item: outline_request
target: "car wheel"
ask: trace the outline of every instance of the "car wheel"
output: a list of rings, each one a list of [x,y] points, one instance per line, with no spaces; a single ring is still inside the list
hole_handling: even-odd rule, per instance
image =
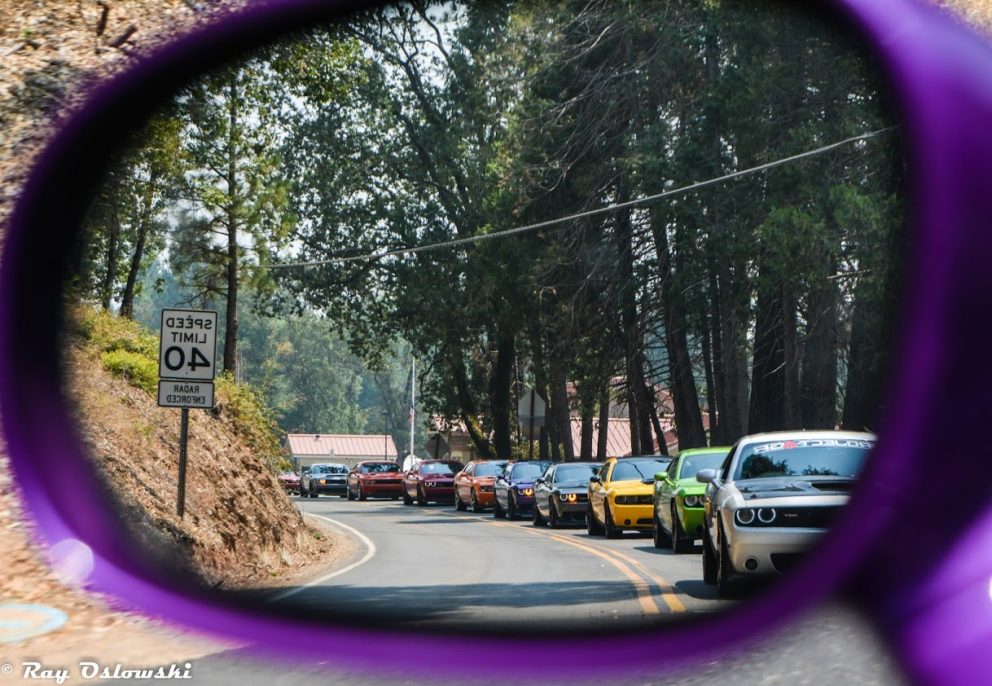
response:
[[[300,486],[298,492],[299,497],[304,498],[302,497],[306,497],[306,491],[302,488],[304,487]]]
[[[483,511],[483,506],[479,503],[474,488],[471,494],[471,507],[472,511],[478,513]]]
[[[653,523],[652,528],[654,547],[660,549],[668,547],[669,543],[668,538],[661,526],[658,516],[657,508],[656,507],[653,516]]]
[[[494,499],[493,514],[494,518],[505,518],[507,513],[503,510],[497,496],[496,498],[494,494]]]
[[[608,507],[604,505],[604,531],[607,538],[615,539],[620,537],[622,530],[618,529],[614,524],[611,513]]]
[[[311,488],[309,489],[308,490],[308,496],[311,498],[317,498],[320,494]]]
[[[596,520],[591,504],[590,504],[587,510],[586,517],[587,532],[589,536],[600,535],[603,533],[603,529]]]
[[[726,543],[725,536],[721,536],[720,553],[719,552],[716,568],[716,581],[718,596],[722,598],[727,598],[732,597],[736,587],[733,578],[733,570],[728,549]]]
[[[703,552],[702,556],[703,576],[704,583],[712,585],[717,583],[717,561],[710,538],[708,533],[704,531],[703,542]]]
[[[360,481],[357,486],[357,497],[359,501],[366,501],[368,496],[365,494]]]
[[[467,510],[467,505],[462,501],[456,490],[455,495],[455,506],[457,511],[463,511]]]
[[[536,501],[533,508],[533,513],[532,520],[533,526],[538,527],[542,527],[546,525],[546,521],[541,514],[541,513]]]
[[[416,501],[419,506],[423,507],[428,505],[428,501],[426,496],[422,490],[422,489],[419,485],[417,491],[417,496]]]
[[[509,520],[515,520],[519,519],[519,513],[516,505],[515,498],[512,493],[508,495],[508,502],[506,515]]]
[[[351,487],[349,484],[346,494],[347,500],[351,501],[355,499],[355,497],[353,493],[352,492]]]
[[[405,485],[402,496],[404,505],[413,505],[413,499],[409,495],[407,491]]]
[[[555,529],[559,528],[559,521],[556,508],[554,504],[553,500],[549,499],[549,514],[548,523],[550,528]]]
[[[671,514],[672,516],[672,530],[671,543],[673,552],[677,554],[683,554],[692,553],[694,546],[694,542],[692,538],[687,538],[677,515],[677,511],[673,505]]]

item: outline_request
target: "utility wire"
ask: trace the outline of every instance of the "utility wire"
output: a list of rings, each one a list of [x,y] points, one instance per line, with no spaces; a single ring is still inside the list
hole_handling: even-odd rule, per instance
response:
[[[317,266],[371,260],[450,248],[473,243],[516,235],[568,222],[611,213],[618,210],[646,205],[666,198],[762,171],[827,152],[840,147],[886,134],[896,130],[898,125],[852,137],[805,152],[724,175],[653,195],[515,228],[496,232],[407,248],[401,248],[359,255],[334,257],[323,260],[270,264],[268,269]]]

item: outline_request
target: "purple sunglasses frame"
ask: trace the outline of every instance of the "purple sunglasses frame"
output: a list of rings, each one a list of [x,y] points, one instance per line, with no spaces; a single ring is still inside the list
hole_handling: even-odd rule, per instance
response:
[[[365,3],[290,0],[255,4],[173,42],[95,90],[84,107],[69,119],[38,161],[16,205],[5,241],[0,279],[0,404],[13,470],[40,533],[50,545],[69,538],[83,540],[96,554],[89,585],[151,615],[252,644],[276,657],[319,654],[345,667],[442,677],[468,676],[449,659],[455,650],[482,677],[496,649],[512,649],[516,660],[498,665],[501,676],[576,678],[603,673],[657,672],[659,665],[679,667],[744,644],[831,594],[843,593],[863,607],[895,650],[906,673],[914,682],[950,685],[979,683],[992,669],[992,479],[974,479],[988,462],[978,450],[953,450],[965,422],[987,420],[992,412],[992,365],[972,366],[988,350],[981,312],[992,312],[992,186],[992,50],[987,43],[936,10],[909,0],[838,0],[832,5],[873,47],[902,112],[913,203],[912,244],[906,260],[904,306],[878,449],[841,520],[797,571],[780,579],[771,592],[724,614],[650,632],[583,635],[542,640],[480,635],[408,634],[393,630],[296,620],[230,604],[177,583],[146,560],[135,557],[77,438],[71,412],[61,392],[58,349],[61,295],[74,237],[91,188],[75,174],[74,160],[107,161],[109,147],[151,113],[154,104],[208,64],[319,20],[332,19]],[[967,495],[933,493],[930,463],[968,483]],[[585,651],[596,651],[596,664],[561,669]],[[56,492],[45,476],[55,470],[74,493]]]

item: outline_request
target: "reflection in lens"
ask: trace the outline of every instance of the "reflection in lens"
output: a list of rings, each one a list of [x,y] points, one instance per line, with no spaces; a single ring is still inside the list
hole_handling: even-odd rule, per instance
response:
[[[648,626],[680,613],[721,610],[753,579],[782,573],[817,539],[846,501],[871,447],[898,281],[902,161],[877,78],[858,49],[817,20],[760,4],[597,2],[416,3],[379,8],[267,48],[192,82],[132,140],[92,203],[71,289],[65,359],[82,432],[138,544],[201,584],[302,616],[377,621],[421,629],[572,630]],[[162,309],[216,310],[217,356],[192,332],[172,374],[159,368]],[[214,375],[214,408],[191,410],[183,515],[177,513],[180,413],[156,405],[160,375],[194,398]]]

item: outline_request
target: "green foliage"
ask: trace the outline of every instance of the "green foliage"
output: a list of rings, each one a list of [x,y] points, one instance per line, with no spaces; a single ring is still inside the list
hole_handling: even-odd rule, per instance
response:
[[[261,395],[248,384],[236,384],[230,372],[225,372],[217,376],[215,383],[215,406],[219,412],[231,418],[237,431],[251,448],[261,455],[273,461],[286,453],[280,442],[281,433],[271,410],[264,402]]]
[[[110,372],[124,376],[129,382],[151,394],[157,393],[158,377],[157,359],[149,359],[146,355],[122,349],[116,349],[100,354],[101,365]]]

